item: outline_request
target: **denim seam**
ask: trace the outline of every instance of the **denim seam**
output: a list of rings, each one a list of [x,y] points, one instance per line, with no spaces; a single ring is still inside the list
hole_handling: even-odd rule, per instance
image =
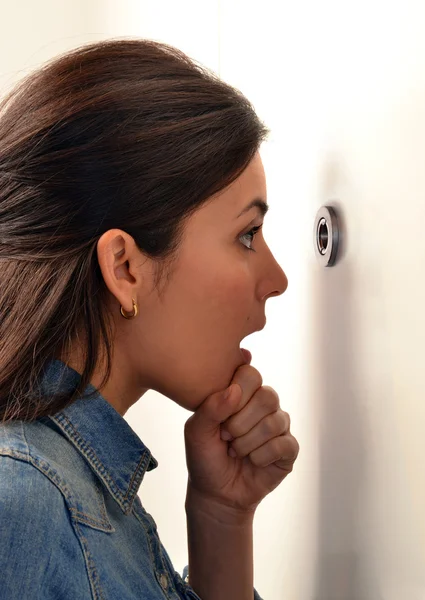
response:
[[[130,491],[133,501],[138,489],[137,478],[140,472],[143,474],[146,470],[150,457],[148,452],[144,451],[140,460],[134,472],[128,488],[127,492],[124,497],[124,501],[128,502],[127,501],[130,496]],[[131,504],[133,502],[130,500]],[[131,511],[131,505],[130,508]]]
[[[151,562],[155,567],[155,572],[157,572],[156,567],[155,559],[153,549],[151,544],[150,535],[142,518],[137,512],[137,511],[133,509],[133,513],[141,524],[145,532],[145,534],[148,540],[148,544],[151,557]],[[164,596],[167,600],[172,600],[169,595],[165,591],[159,583],[159,587]]]
[[[77,537],[79,538],[83,553],[89,581],[93,596],[93,600],[105,600],[105,599],[102,593],[99,577],[94,561],[91,555],[86,537],[83,534],[77,522],[75,522],[75,528],[78,533]]]
[[[77,510],[76,508],[70,507],[70,509],[75,518],[80,519],[83,523],[96,528],[102,531],[107,532],[111,532],[115,531],[107,516],[105,507],[104,498],[99,489],[95,484],[95,490],[98,496],[99,500],[99,506],[101,514],[102,519],[100,520],[95,519],[94,517],[82,512]],[[32,458],[29,445],[26,437],[24,428],[22,423],[22,433],[28,448],[28,455]],[[49,464],[49,468],[56,473],[52,468]]]
[[[70,508],[70,511],[74,519],[83,524],[90,526],[106,533],[112,533],[116,531],[112,526],[103,525],[101,528],[99,520],[98,522],[92,517],[73,508]]]
[[[201,600],[189,583],[186,583],[180,574],[176,571],[176,577],[178,589],[179,592],[183,593],[186,598],[187,593],[188,595],[189,593],[191,599],[194,600]]]
[[[107,533],[116,531],[107,520],[104,522],[97,521],[92,517],[81,512],[76,508],[74,498],[70,490],[50,464],[40,458],[22,453],[13,449],[0,449],[0,455],[7,456],[31,464],[44,475],[61,491],[67,502],[67,507],[71,515],[75,520],[81,517],[84,523]]]
[[[171,569],[167,566],[165,562],[165,558],[162,551],[162,546],[161,541],[159,545],[159,550],[161,562],[164,570],[166,573],[170,574]],[[175,588],[176,588],[176,592],[178,592],[177,588],[175,584],[175,574],[173,573],[171,573],[172,580]]]
[[[97,480],[95,480],[95,485],[94,485],[97,496],[98,494],[101,514],[102,517],[104,522],[107,523],[110,528],[110,531],[115,531],[115,529],[110,522],[107,512],[105,503],[105,499],[103,493],[100,482]]]
[[[150,459],[149,452],[145,450],[134,473],[127,491],[125,495],[121,492],[118,486],[104,466],[102,462],[98,457],[92,447],[87,445],[77,429],[65,415],[56,415],[53,419],[65,429],[85,456],[92,461],[99,475],[103,477],[108,488],[114,497],[118,500],[126,515],[130,513],[134,499],[138,486],[136,479],[140,472],[143,474]],[[132,500],[129,500],[131,491]]]
[[[46,462],[29,455],[24,455],[21,453],[11,449],[7,450],[0,450],[0,454],[4,456],[8,456],[31,464],[46,476],[59,490],[65,498],[68,510],[72,513],[72,508],[68,503],[73,503],[72,495],[68,489],[63,483],[55,471]],[[81,532],[77,522],[71,518],[70,520],[76,537],[79,542],[81,547],[88,576],[93,595],[93,600],[105,600],[98,586],[98,576],[95,568],[94,563],[87,546],[87,540]]]
[[[63,495],[67,501],[67,505],[69,509],[73,508],[74,501],[71,492],[63,482],[54,469],[46,462],[39,458],[24,454],[19,451],[11,449],[0,449],[0,455],[7,456],[31,464],[51,481],[59,490]]]

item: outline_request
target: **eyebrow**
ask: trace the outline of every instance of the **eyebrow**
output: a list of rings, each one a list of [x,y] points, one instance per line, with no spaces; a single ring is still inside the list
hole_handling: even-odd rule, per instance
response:
[[[254,208],[258,208],[260,212],[262,217],[264,217],[267,213],[269,209],[269,205],[261,199],[257,198],[258,199],[255,199],[243,209],[243,211],[239,214],[237,218],[239,218]]]

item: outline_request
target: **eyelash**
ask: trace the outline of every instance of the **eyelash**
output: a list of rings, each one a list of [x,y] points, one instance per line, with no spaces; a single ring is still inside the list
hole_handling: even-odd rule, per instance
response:
[[[254,227],[249,231],[241,236],[240,237],[241,240],[247,236],[251,236],[251,243],[253,242],[257,233],[261,230],[262,226],[261,224],[260,226]],[[255,251],[252,247],[249,247],[244,244],[242,244],[247,250],[256,252]]]

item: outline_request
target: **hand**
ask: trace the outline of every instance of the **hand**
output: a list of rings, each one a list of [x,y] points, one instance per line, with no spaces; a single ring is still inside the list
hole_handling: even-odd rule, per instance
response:
[[[197,495],[214,503],[240,511],[252,512],[266,495],[276,488],[291,471],[299,451],[298,443],[290,432],[290,416],[280,408],[278,395],[272,388],[262,385],[262,378],[259,372],[248,364],[237,369],[228,391],[230,395],[225,399],[225,390],[210,395],[187,421],[185,427],[186,458],[189,476],[189,486]],[[221,436],[225,432],[231,436],[230,442],[224,441]],[[229,456],[231,449],[236,453],[236,457]]]

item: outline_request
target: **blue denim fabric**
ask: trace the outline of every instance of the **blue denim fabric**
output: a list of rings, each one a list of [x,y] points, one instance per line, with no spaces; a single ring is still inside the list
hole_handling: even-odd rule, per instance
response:
[[[144,509],[137,494],[145,473],[159,464],[122,416],[98,393],[91,399],[79,399],[53,417],[44,417],[30,423],[18,421],[0,425],[0,600],[182,600],[200,600],[198,596],[174,569],[168,555],[159,538],[155,521]],[[45,370],[43,386],[46,392],[75,385],[80,375],[60,361],[52,361]],[[91,392],[95,388],[88,386],[87,391]],[[261,600],[255,591],[255,600]]]

